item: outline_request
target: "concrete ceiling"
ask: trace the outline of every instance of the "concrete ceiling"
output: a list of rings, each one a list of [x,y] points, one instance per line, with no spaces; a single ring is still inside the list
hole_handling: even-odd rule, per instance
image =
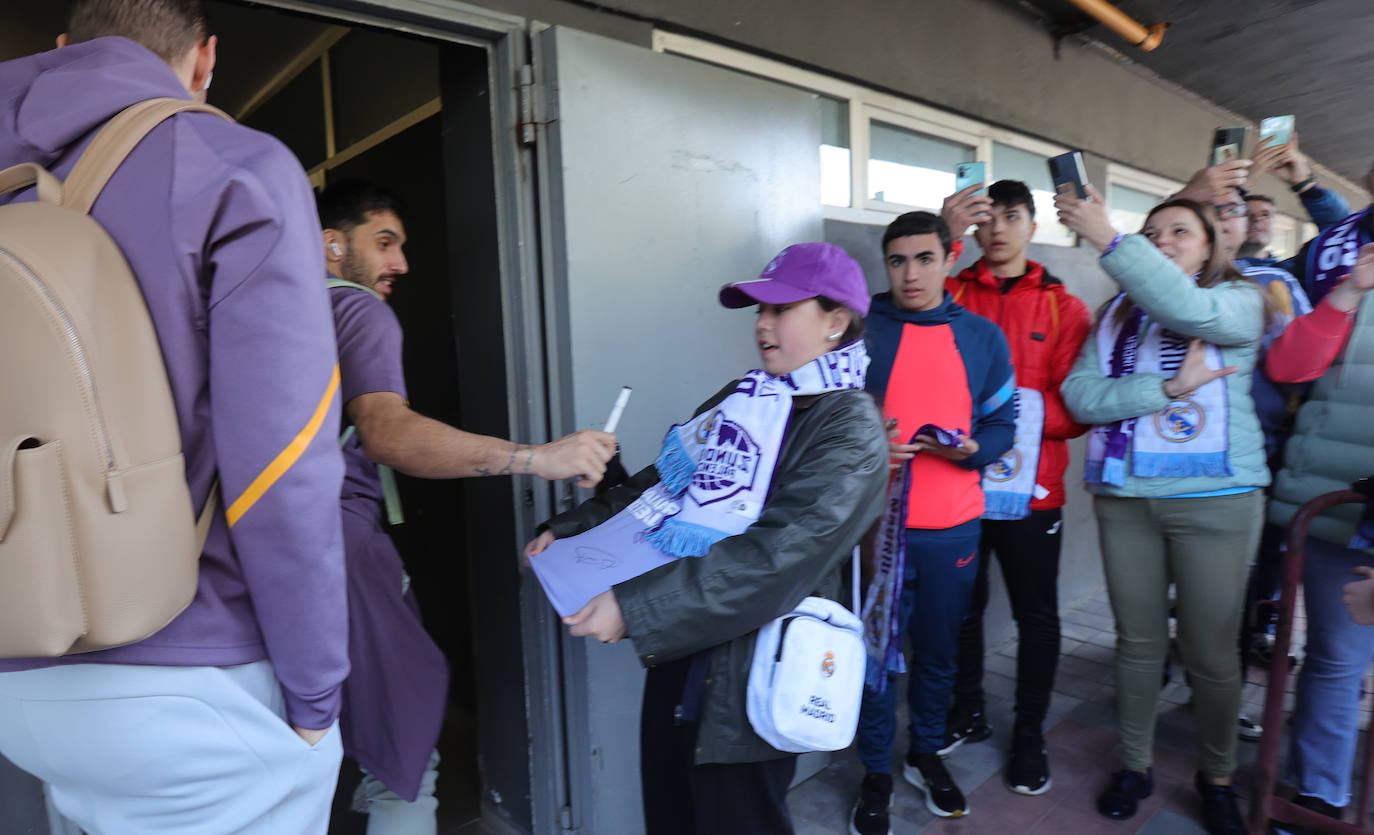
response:
[[[1303,150],[1316,160],[1357,183],[1369,171],[1374,154],[1374,3],[1369,0],[1120,0],[1118,7],[1142,24],[1172,23],[1159,48],[1144,53],[1106,28],[1095,25],[1066,0],[1006,0],[1040,18],[1051,31],[1090,37],[1114,48],[1159,75],[1257,123],[1265,116],[1294,114]]]
[[[1095,38],[1169,80],[1255,122],[1268,115],[1294,114],[1304,150],[1315,160],[1358,183],[1374,160],[1374,49],[1374,3],[1369,0],[1119,0],[1119,7],[1141,23],[1171,22],[1160,48],[1146,54],[1092,21],[1065,0],[1001,0],[1039,18],[1049,31]],[[209,99],[234,114],[329,26],[322,21],[210,0],[211,16],[221,41],[220,62]],[[0,31],[0,61],[51,48],[54,35],[62,29],[66,4],[44,0],[0,0],[8,9]]]

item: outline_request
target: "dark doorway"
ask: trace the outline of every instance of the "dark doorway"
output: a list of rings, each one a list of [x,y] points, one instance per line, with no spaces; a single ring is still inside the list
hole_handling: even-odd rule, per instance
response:
[[[403,201],[409,274],[399,281],[389,301],[404,330],[404,366],[410,406],[417,412],[471,432],[509,436],[487,51],[483,48],[358,27],[342,28],[326,20],[217,2],[216,26],[229,34],[272,31],[286,44],[301,44],[291,78],[255,70],[274,89],[230,91],[252,105],[242,121],[276,136],[296,153],[317,187],[350,177],[374,182],[396,193]],[[529,787],[515,553],[509,479],[435,481],[398,476],[398,480],[406,519],[388,531],[405,561],[429,632],[446,654],[452,673],[448,707],[440,743],[439,832],[456,832],[480,817],[484,786],[515,824],[529,827]],[[350,810],[359,770],[345,760],[330,831],[339,835],[365,832],[367,818]],[[495,594],[474,594],[474,587],[500,586]]]
[[[491,51],[482,44],[416,37],[331,19],[323,1],[318,15],[287,12],[250,0],[207,0],[212,27],[221,40],[210,101],[248,125],[275,135],[295,153],[317,187],[342,177],[368,178],[396,192],[405,200],[410,275],[398,285],[391,302],[405,332],[404,364],[411,406],[423,414],[472,432],[510,436],[495,164],[497,136],[493,130]],[[494,813],[519,830],[531,830],[530,766],[519,596],[519,569],[513,486],[508,478],[431,481],[399,478],[407,522],[389,532],[405,559],[430,632],[447,656],[452,673],[446,724],[440,741],[439,832],[482,832],[476,818]],[[0,61],[49,49],[64,26],[66,3],[27,3],[0,27]],[[0,832],[46,832],[46,812],[39,783],[0,758]],[[365,832],[366,818],[348,810],[359,775],[355,764],[344,761],[331,831],[337,835]]]

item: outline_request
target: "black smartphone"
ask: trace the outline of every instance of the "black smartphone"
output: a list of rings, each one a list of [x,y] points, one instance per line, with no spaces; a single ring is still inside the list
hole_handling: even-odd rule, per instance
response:
[[[1243,125],[1230,127],[1219,127],[1215,130],[1209,165],[1213,166],[1242,158],[1246,129]]]
[[[1081,152],[1073,151],[1068,153],[1052,157],[1048,161],[1049,170],[1057,193],[1068,193],[1069,188],[1080,199],[1086,199],[1088,195],[1085,188],[1088,183]]]

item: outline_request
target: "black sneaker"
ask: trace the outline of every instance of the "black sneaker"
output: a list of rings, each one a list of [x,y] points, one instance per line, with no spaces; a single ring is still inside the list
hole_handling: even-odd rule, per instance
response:
[[[1015,793],[1032,796],[1044,794],[1051,788],[1052,782],[1049,773],[1047,752],[1045,748],[1042,733],[1037,729],[1017,732],[1013,739],[1011,754],[1004,771],[1004,780],[1008,789]]]
[[[1112,774],[1110,786],[1097,798],[1097,808],[1102,815],[1118,820],[1130,818],[1136,813],[1139,801],[1149,797],[1153,791],[1153,781],[1150,773],[1128,770],[1123,770]]]
[[[950,818],[962,817],[968,814],[968,807],[964,796],[945,768],[938,753],[922,753],[908,752],[903,772],[904,778],[925,794],[925,806],[935,816]]]
[[[892,776],[888,774],[867,774],[863,779],[849,823],[848,832],[852,835],[892,835],[889,818],[892,801]]]
[[[1252,664],[1264,668],[1268,668],[1272,661],[1272,646],[1265,634],[1255,634],[1250,637],[1246,651],[1247,660]]]
[[[1244,714],[1239,714],[1237,722],[1237,735],[1240,740],[1249,741],[1257,741],[1261,739],[1263,734],[1263,727]]]
[[[1195,786],[1202,799],[1204,826],[1209,835],[1246,835],[1246,828],[1239,807],[1233,785],[1215,785],[1205,782],[1200,772],[1195,775]]]
[[[945,745],[936,752],[939,756],[946,757],[966,742],[979,742],[987,740],[991,735],[992,729],[982,713],[951,712],[947,720]]]

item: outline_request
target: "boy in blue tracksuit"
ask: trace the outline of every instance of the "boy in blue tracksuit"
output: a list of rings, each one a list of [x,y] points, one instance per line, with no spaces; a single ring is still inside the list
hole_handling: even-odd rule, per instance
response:
[[[925,793],[927,809],[939,817],[959,817],[967,814],[967,803],[936,753],[944,746],[946,713],[957,667],[957,639],[977,573],[980,518],[985,510],[980,471],[1012,448],[1015,425],[1014,377],[1007,341],[996,324],[953,303],[943,286],[955,259],[949,229],[939,217],[923,211],[901,215],[887,228],[882,246],[892,291],[875,296],[866,322],[870,357],[867,387],[880,403],[885,420],[896,422],[890,447],[894,461],[910,461],[911,484],[906,513],[906,555],[899,616],[901,628],[912,639],[912,674],[908,683],[911,740],[902,776]],[[849,826],[854,835],[884,835],[889,831],[887,809],[891,791],[891,763],[895,731],[895,685],[889,683],[882,694],[866,687],[857,739],[859,755],[867,771]],[[901,443],[928,423],[966,436],[959,446],[944,446],[923,433],[912,444]]]

